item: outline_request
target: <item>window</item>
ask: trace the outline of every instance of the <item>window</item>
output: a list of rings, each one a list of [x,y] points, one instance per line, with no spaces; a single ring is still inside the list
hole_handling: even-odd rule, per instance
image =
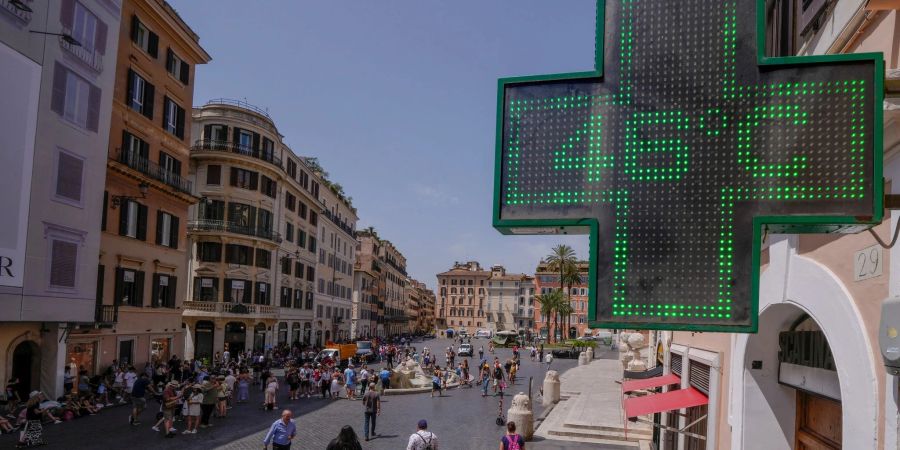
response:
[[[213,147],[215,149],[221,149],[221,144],[223,144],[228,140],[227,135],[227,125],[211,124],[204,126],[203,136],[203,140],[208,143],[216,143]]]
[[[319,183],[317,182],[312,182],[311,185],[311,192],[315,198],[319,198]]]
[[[280,307],[291,307],[292,293],[292,289],[287,287],[282,287],[281,290]]]
[[[292,194],[290,192],[286,192],[285,197],[285,207],[290,211],[295,211],[296,207],[296,197]]]
[[[179,219],[172,215],[158,210],[157,215],[156,244],[177,249],[178,247]]]
[[[206,185],[221,185],[221,165],[208,165],[206,173]]]
[[[222,244],[215,242],[198,242],[197,246],[198,260],[202,262],[213,262],[217,263],[221,262]]]
[[[270,305],[270,296],[271,286],[269,283],[257,282],[256,284],[256,288],[255,303],[262,305]]]
[[[225,293],[226,297],[225,300],[234,303],[251,303],[251,289],[250,282],[246,280],[226,279],[225,282]]]
[[[253,261],[252,247],[235,244],[226,244],[226,262],[230,264],[248,265],[252,265]]]
[[[158,58],[158,37],[155,33],[151,31],[139,20],[137,16],[132,16],[131,33],[131,37],[133,42],[153,58]]]
[[[306,220],[307,216],[307,210],[308,208],[306,204],[302,202],[299,202],[298,216],[302,219]]]
[[[153,109],[154,103],[155,87],[131,69],[128,70],[128,79],[126,103],[129,107],[145,116],[149,119],[153,119]]]
[[[101,90],[65,67],[57,61],[54,68],[53,88],[51,102],[51,109],[68,121],[94,132],[98,131],[98,125]]]
[[[273,229],[273,215],[270,211],[260,208],[258,211],[257,229],[262,230],[269,231]]]
[[[261,155],[263,159],[268,161],[272,161],[274,156],[274,142],[267,138],[262,138],[262,142]],[[255,136],[256,140],[259,138]]]
[[[70,241],[53,239],[51,247],[51,257],[50,278],[49,283],[51,287],[76,288],[76,279],[78,248],[78,244]]]
[[[79,205],[81,204],[84,162],[81,158],[64,151],[58,151],[56,185],[55,194],[57,198]]]
[[[115,301],[117,305],[136,306],[143,306],[143,294],[144,272],[130,269],[118,268],[116,270],[115,295]]]
[[[309,240],[309,251],[313,253],[315,253],[316,252],[317,242],[316,238],[310,235]]]
[[[302,262],[296,261],[294,267],[294,276],[297,278],[301,279],[304,277],[305,273],[305,266]]]
[[[256,251],[256,256],[255,261],[256,267],[269,269],[271,265],[271,252],[267,250],[258,248]]]
[[[318,222],[318,215],[315,211],[310,211],[309,214],[309,221],[311,225],[316,226],[317,226]]]
[[[314,267],[310,265],[311,266],[307,266],[307,271],[306,280],[311,282],[315,280],[315,269]]]
[[[292,307],[298,309],[302,308],[303,304],[303,291],[300,289],[295,289],[294,294],[293,304]]]
[[[164,99],[164,107],[163,128],[168,132],[174,135],[180,139],[184,139],[185,110],[167,96]]]
[[[160,151],[159,154],[159,164],[162,171],[162,176],[166,179],[173,178],[181,175],[181,161],[180,161],[167,153]]]
[[[132,200],[126,200],[120,206],[120,216],[119,235],[126,236],[142,240],[146,240],[147,207]]]
[[[325,293],[325,283],[324,279],[318,279],[317,288],[318,293],[323,294]]]
[[[296,162],[288,158],[287,163],[287,171],[288,175],[292,178],[296,178],[297,166]]]
[[[276,198],[277,194],[277,183],[273,180],[265,176],[261,177],[260,189],[262,193],[272,198]]]
[[[323,315],[323,305],[316,305],[316,317],[317,317],[321,318]]]
[[[225,214],[225,202],[221,200],[207,200],[207,203],[201,203],[201,215],[204,220],[224,220]]]
[[[306,296],[305,309],[312,310],[313,308],[313,299],[314,295],[312,291],[308,291],[307,293],[306,291]]]
[[[281,260],[281,273],[286,275],[290,275],[291,273],[291,265],[290,258],[286,257],[282,257]]]
[[[89,53],[92,53],[96,50],[105,49],[105,42],[107,35],[107,29],[105,24],[98,20],[96,16],[80,3],[76,2],[63,2],[63,8],[61,12],[61,22],[71,30],[71,36],[81,44],[81,47]]]
[[[235,231],[241,232],[246,234],[251,232],[256,227],[256,208],[252,206],[238,203],[232,203],[234,202],[228,204],[228,219],[233,227],[236,227]]]
[[[253,133],[235,127],[234,131],[235,135],[235,140],[242,150],[247,150],[247,151],[255,149],[253,143],[254,139]]]
[[[123,138],[120,161],[130,167],[142,169],[148,166],[147,163],[149,156],[149,144],[136,136],[127,131],[123,131]]]
[[[285,223],[284,226],[284,239],[288,241],[289,242],[294,242],[294,225],[293,225],[289,223]]]
[[[156,307],[174,308],[176,303],[176,291],[177,277],[161,274],[154,274],[153,279],[153,288],[151,306]]]
[[[309,191],[309,177],[307,173],[305,171],[301,170],[299,175],[298,180],[301,186],[308,191]]]
[[[258,183],[258,174],[255,172],[243,169],[232,167],[230,181],[231,186],[237,187],[250,190],[256,190]]]
[[[186,85],[189,83],[190,71],[190,66],[173,52],[170,47],[167,51],[167,60],[166,65],[167,71],[182,83]]]
[[[218,301],[218,290],[219,282],[218,278],[203,277],[195,278],[194,297],[194,301],[211,301],[213,302]]]

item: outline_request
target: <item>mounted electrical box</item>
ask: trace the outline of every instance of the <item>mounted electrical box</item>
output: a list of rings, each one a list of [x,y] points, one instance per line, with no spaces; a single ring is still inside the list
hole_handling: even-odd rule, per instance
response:
[[[888,373],[896,376],[900,375],[900,297],[895,296],[884,300],[882,304],[882,308],[881,321],[879,331],[879,343],[885,367]]]

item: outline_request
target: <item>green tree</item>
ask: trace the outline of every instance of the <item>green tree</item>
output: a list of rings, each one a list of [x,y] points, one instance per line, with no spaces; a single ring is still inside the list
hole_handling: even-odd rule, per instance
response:
[[[539,295],[535,297],[535,300],[540,303],[540,310],[543,321],[546,325],[548,330],[548,338],[551,343],[554,335],[551,325],[551,318],[556,320],[556,312],[563,298],[559,290],[554,290],[545,294]]]
[[[566,266],[562,277],[562,284],[566,286],[569,306],[570,311],[569,315],[563,316],[566,317],[567,322],[565,330],[568,331],[571,326],[571,318],[570,314],[575,311],[571,306],[573,285],[578,285],[584,283],[577,263],[573,263]]]
[[[561,301],[557,307],[558,315],[562,318],[563,324],[563,329],[561,335],[564,339],[568,337],[568,328],[570,325],[570,323],[567,325],[574,310],[571,301],[568,299],[561,297]]]
[[[560,244],[552,248],[551,253],[545,259],[548,270],[559,273],[559,290],[561,298],[564,285],[564,275],[570,266],[576,266],[577,258],[575,252],[570,246],[564,244]],[[556,324],[558,328],[558,320]]]

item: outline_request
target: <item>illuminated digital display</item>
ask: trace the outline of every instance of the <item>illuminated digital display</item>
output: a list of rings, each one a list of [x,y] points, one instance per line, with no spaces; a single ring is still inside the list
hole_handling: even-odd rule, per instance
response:
[[[545,232],[549,227],[560,232],[592,231],[591,327],[678,329],[756,332],[760,247],[764,232],[856,232],[881,220],[881,100],[883,65],[880,54],[834,55],[819,57],[764,58],[758,55],[758,1],[710,2],[706,0],[624,0],[598,4],[597,72],[500,79],[500,92],[494,226],[506,233]]]

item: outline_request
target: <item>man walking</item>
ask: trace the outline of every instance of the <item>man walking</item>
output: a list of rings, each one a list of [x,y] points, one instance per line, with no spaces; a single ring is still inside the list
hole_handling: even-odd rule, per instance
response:
[[[212,426],[210,419],[216,404],[218,393],[217,386],[208,380],[203,381],[201,389],[203,396],[201,403],[201,418],[200,427],[205,428]]]
[[[271,442],[273,450],[290,450],[292,440],[296,434],[296,426],[292,419],[292,413],[289,409],[282,412],[281,418],[275,421],[270,428],[263,441],[264,449],[267,449]]]
[[[371,434],[372,438],[377,437],[376,428],[376,418],[380,413],[381,409],[380,396],[374,388],[375,384],[371,383],[368,390],[363,397],[362,401],[364,408],[365,419],[364,426],[364,432],[365,440],[368,442]],[[369,425],[371,421],[371,433]]]
[[[427,421],[423,419],[417,423],[417,431],[410,436],[406,450],[438,450],[438,439],[434,433],[427,431]]]
[[[141,413],[146,407],[146,390],[152,390],[149,378],[145,373],[142,373],[132,386],[131,397],[133,408],[132,413],[129,417],[129,423],[133,425],[140,425],[138,418]]]

